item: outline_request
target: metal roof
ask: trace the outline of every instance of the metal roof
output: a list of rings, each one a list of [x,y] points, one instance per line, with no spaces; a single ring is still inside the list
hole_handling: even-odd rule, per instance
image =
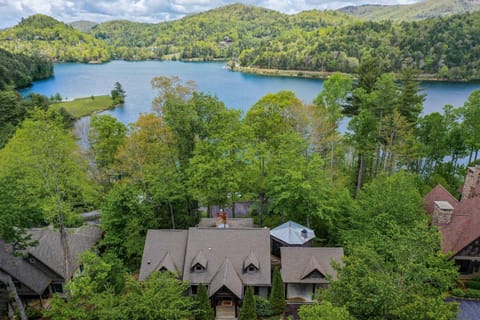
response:
[[[315,237],[314,231],[306,227],[292,221],[289,221],[275,228],[270,231],[270,235],[288,244],[293,245],[301,245],[311,240]]]

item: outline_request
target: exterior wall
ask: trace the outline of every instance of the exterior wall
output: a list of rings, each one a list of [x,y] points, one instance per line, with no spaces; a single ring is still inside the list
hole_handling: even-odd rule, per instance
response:
[[[292,283],[288,283],[286,289],[286,293],[287,299],[300,299],[298,298],[305,300],[302,302],[312,302],[314,286],[313,284],[304,284]]]
[[[269,294],[269,287],[258,287],[258,295],[263,297],[268,298]]]

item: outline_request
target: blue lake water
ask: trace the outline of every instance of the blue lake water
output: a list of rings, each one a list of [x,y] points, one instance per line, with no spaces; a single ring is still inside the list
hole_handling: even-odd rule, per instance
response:
[[[111,110],[107,112],[126,124],[133,122],[137,119],[139,114],[151,111],[151,102],[156,94],[149,83],[154,76],[168,76],[177,75],[183,80],[192,80],[196,82],[200,91],[215,95],[229,107],[245,111],[264,95],[282,90],[290,90],[295,92],[299,98],[306,102],[311,102],[323,88],[323,80],[261,76],[230,71],[224,68],[225,63],[215,62],[144,61],[138,62],[114,61],[106,64],[82,64],[68,63],[55,65],[55,77],[45,80],[35,82],[32,87],[22,90],[23,95],[33,92],[51,96],[59,92],[62,97],[69,99],[88,96],[109,94],[116,81],[121,83],[127,95],[124,106]],[[427,95],[423,112],[428,113],[441,110],[445,104],[451,104],[455,106],[462,106],[472,91],[480,88],[480,83],[460,83],[426,82],[421,85]]]

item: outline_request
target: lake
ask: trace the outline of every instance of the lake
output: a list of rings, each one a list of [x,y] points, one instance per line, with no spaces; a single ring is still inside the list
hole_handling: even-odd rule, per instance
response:
[[[240,109],[245,112],[264,95],[282,90],[290,90],[295,92],[299,98],[306,102],[311,102],[323,88],[323,80],[262,76],[229,71],[223,62],[189,62],[167,61],[145,61],[137,62],[113,61],[105,64],[87,64],[65,63],[55,65],[55,76],[49,79],[35,82],[32,87],[22,90],[22,94],[34,92],[49,96],[59,93],[63,98],[70,99],[88,96],[109,94],[116,81],[121,83],[127,95],[124,106],[105,112],[114,116],[122,122],[126,124],[133,122],[138,118],[139,113],[145,113],[151,111],[151,102],[157,93],[151,88],[150,81],[155,76],[168,76],[177,75],[183,80],[192,80],[196,82],[200,91],[215,95],[230,108]],[[424,106],[424,113],[440,111],[445,104],[451,104],[455,106],[461,106],[473,90],[480,89],[480,83],[462,83],[426,82],[421,84],[427,96]]]

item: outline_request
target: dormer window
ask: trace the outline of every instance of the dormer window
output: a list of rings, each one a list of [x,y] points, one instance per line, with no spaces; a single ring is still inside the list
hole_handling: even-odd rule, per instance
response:
[[[206,268],[203,266],[197,263],[192,269],[193,272],[198,273],[206,271]]]
[[[245,272],[250,273],[254,273],[258,271],[258,270],[259,269],[252,264],[248,265],[245,269]]]
[[[258,271],[260,266],[259,262],[252,250],[247,258],[244,261],[244,265],[243,269],[245,273],[254,273]]]
[[[162,267],[158,270],[162,273],[164,273],[169,270],[167,268],[163,266],[164,267]]]
[[[192,266],[191,269],[192,272],[202,272],[206,271],[207,265],[207,260],[205,254],[202,252],[204,251],[199,251],[193,260],[191,266]]]

